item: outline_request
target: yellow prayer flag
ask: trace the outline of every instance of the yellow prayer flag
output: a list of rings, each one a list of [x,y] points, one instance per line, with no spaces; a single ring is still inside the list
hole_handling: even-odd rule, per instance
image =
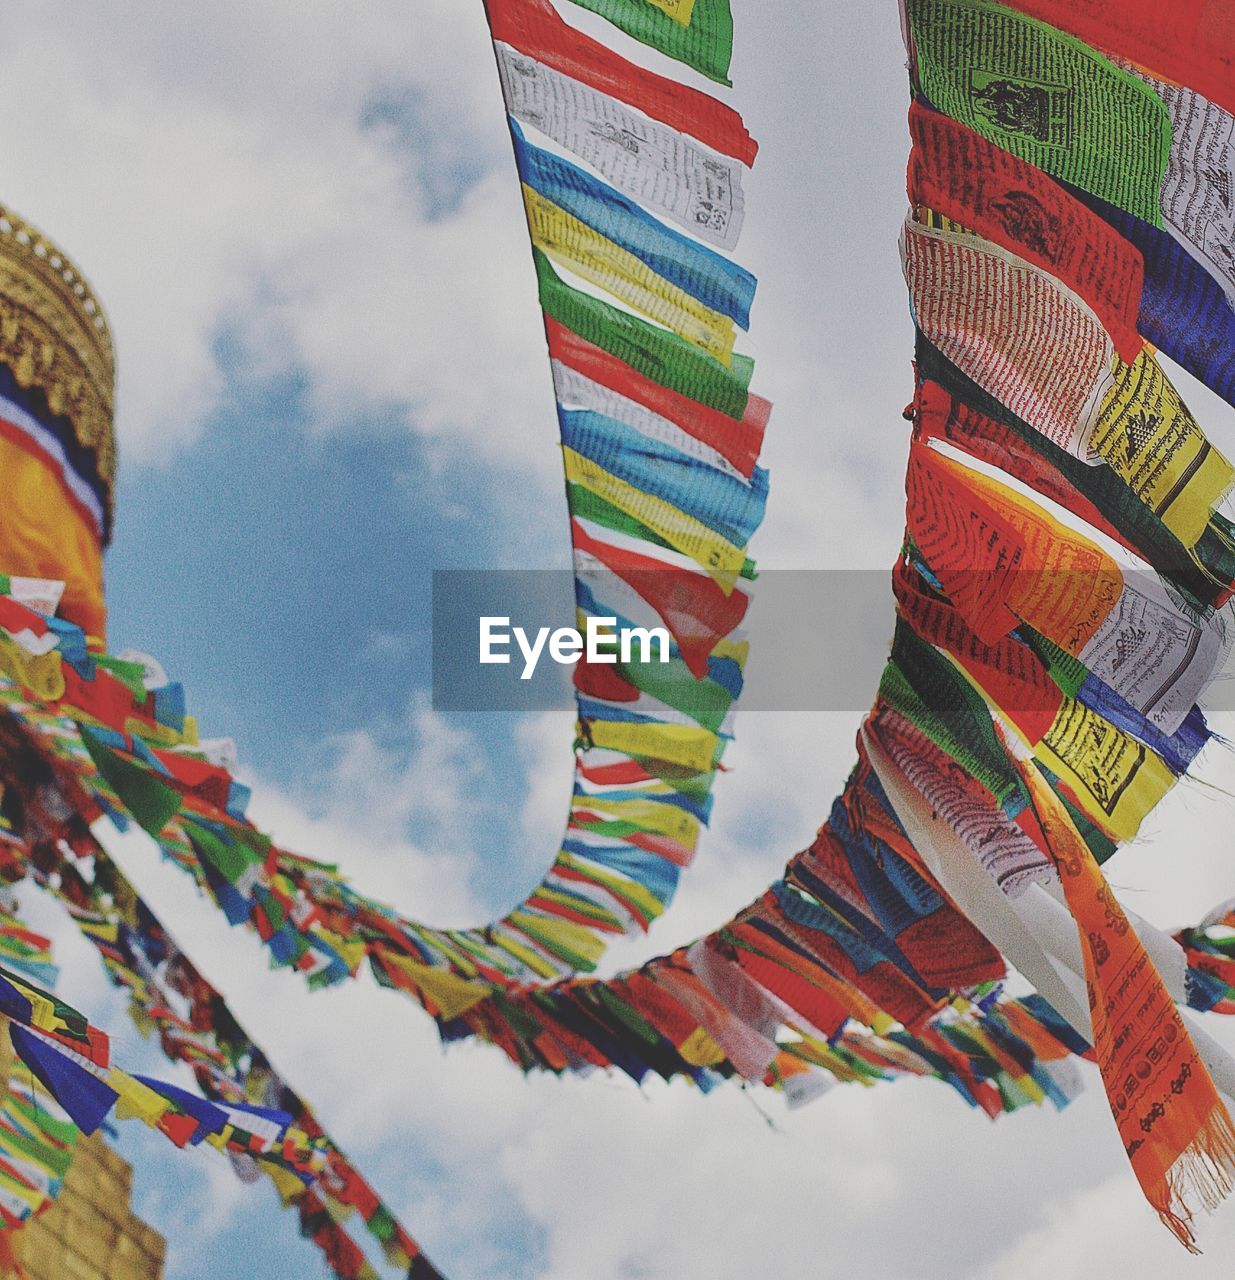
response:
[[[649,528],[671,546],[699,563],[728,595],[732,592],[745,561],[745,550],[729,542],[699,520],[660,498],[638,489],[568,447],[562,446],[567,479],[592,492]]]
[[[1175,777],[1161,758],[1133,737],[1114,726],[1096,712],[1073,699],[1065,698],[1050,729],[1034,749],[1034,756],[1067,784],[1082,809],[1098,826],[1119,841],[1132,840],[1145,816],[1175,783]]]
[[[434,1002],[443,1018],[450,1020],[460,1015],[492,994],[491,988],[486,984],[461,977],[448,970],[422,964],[403,956],[391,954],[382,959],[385,965],[402,973]]]
[[[510,937],[502,929],[494,929],[492,939],[494,944],[506,951],[522,964],[542,978],[551,979],[561,976],[558,967],[550,963],[529,945]]]
[[[675,724],[654,724],[607,721],[588,721],[586,734],[592,746],[614,750],[636,758],[659,760],[678,765],[699,773],[709,772],[715,767],[719,743],[718,737],[705,729]]]
[[[116,1113],[119,1119],[139,1119],[150,1127],[156,1127],[159,1121],[173,1105],[157,1092],[120,1069],[114,1067],[109,1070],[107,1084],[119,1095],[116,1105]]]
[[[525,910],[514,910],[507,918],[515,926],[531,935],[533,939],[547,946],[555,942],[564,950],[571,952],[583,960],[593,964],[602,957],[606,948],[606,943],[588,928],[559,917],[543,915]]]
[[[555,261],[682,337],[727,367],[731,365],[736,333],[732,322],[656,272],[643,261],[525,184],[523,194],[532,242]]]
[[[715,1065],[723,1061],[726,1054],[704,1028],[699,1027],[687,1037],[685,1041],[677,1047],[679,1055],[687,1062],[694,1066],[703,1067]]]
[[[8,675],[41,701],[56,701],[65,693],[65,683],[62,671],[62,660],[58,649],[39,655],[29,653],[6,633],[0,631],[0,673]]]
[[[1103,397],[1089,445],[1187,547],[1193,547],[1205,530],[1214,507],[1227,495],[1235,478],[1231,463],[1213,447],[1152,354],[1146,349],[1131,366],[1115,359],[1111,383]]]

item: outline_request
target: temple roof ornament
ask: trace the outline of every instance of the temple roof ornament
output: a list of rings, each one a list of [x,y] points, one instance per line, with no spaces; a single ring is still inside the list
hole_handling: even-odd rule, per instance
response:
[[[115,358],[110,327],[100,302],[78,268],[56,244],[6,206],[0,205],[0,363],[7,365],[22,389],[37,389],[45,394],[50,412],[69,421],[79,444],[93,453],[110,526],[116,473],[116,450],[113,426]]]

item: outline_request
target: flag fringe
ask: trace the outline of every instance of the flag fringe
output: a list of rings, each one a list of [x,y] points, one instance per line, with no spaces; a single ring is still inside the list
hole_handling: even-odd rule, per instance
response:
[[[1212,1108],[1194,1137],[1169,1168],[1163,1181],[1152,1193],[1146,1188],[1147,1194],[1163,1222],[1192,1254],[1201,1254],[1192,1225],[1195,1206],[1212,1213],[1235,1188],[1235,1126],[1224,1103],[1220,1099]]]

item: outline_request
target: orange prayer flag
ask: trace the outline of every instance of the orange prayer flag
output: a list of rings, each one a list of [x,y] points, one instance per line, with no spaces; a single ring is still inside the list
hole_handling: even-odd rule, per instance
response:
[[[1033,764],[1015,757],[1044,838],[1044,847],[1055,864],[1080,936],[1093,1025],[1093,1042],[1107,1095],[1126,1153],[1144,1193],[1165,1224],[1190,1251],[1197,1252],[1191,1220],[1196,1203],[1211,1210],[1231,1192],[1235,1173],[1235,1131],[1229,1114],[1165,984],[1064,807]]]

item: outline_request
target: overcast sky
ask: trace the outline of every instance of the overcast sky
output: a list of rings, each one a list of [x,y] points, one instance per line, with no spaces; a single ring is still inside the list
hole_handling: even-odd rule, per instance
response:
[[[111,313],[119,352],[120,511],[109,570],[113,646],[149,649],[185,682],[206,735],[233,734],[257,789],[256,814],[286,845],[339,862],[360,886],[433,923],[470,923],[499,914],[536,882],[556,850],[570,784],[570,716],[441,718],[428,706],[428,573],[433,567],[567,564],[567,539],[556,432],[525,231],[487,35],[478,0],[151,3],[0,0],[0,197],[60,240],[90,275]],[[631,1084],[623,1079],[523,1080],[497,1051],[473,1044],[442,1051],[424,1014],[368,981],[310,997],[293,975],[268,973],[257,941],[225,924],[172,868],[141,864],[132,870],[182,942],[452,1280],[740,1280],[774,1274],[1009,1280],[1228,1275],[1235,1209],[1201,1225],[1206,1258],[1188,1260],[1138,1196],[1096,1078],[1069,1112],[1029,1111],[992,1124],[936,1082],[841,1090],[790,1116],[775,1095]],[[757,390],[777,403],[767,447],[773,495],[754,549],[763,567],[890,566],[901,534],[911,331],[896,255],[907,145],[903,59],[894,4],[736,0],[735,101],[762,144],[740,258],[761,277],[752,330]],[[613,967],[683,943],[747,902],[814,833],[851,763],[855,715],[740,714],[712,826],[675,904],[647,941],[612,954]],[[121,1126],[140,1209],[169,1239],[168,1279],[315,1276],[319,1264],[265,1186],[243,1187],[211,1152],[173,1153],[161,1139]],[[1190,921],[1235,890],[1229,850],[1235,771],[1227,747],[1211,745],[1197,780],[1180,785],[1110,870],[1125,901],[1164,927]],[[31,916],[57,932],[64,995],[114,1030],[122,1063],[169,1073],[126,1021],[91,952],[58,924],[54,906],[32,900]],[[1182,381],[1214,439],[1235,450],[1230,412]]]

